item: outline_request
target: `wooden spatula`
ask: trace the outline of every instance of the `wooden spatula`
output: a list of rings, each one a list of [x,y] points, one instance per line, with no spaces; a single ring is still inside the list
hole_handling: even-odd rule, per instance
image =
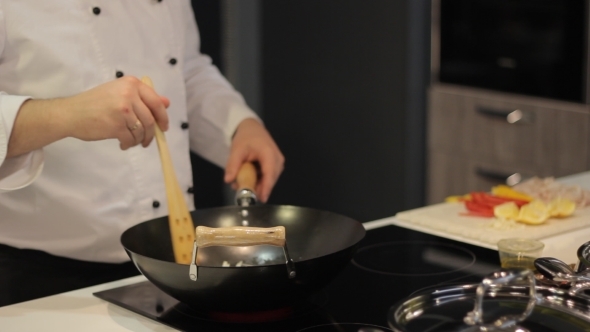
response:
[[[155,129],[155,135],[161,161],[165,183],[169,212],[169,225],[175,260],[178,264],[190,264],[193,245],[195,236],[193,222],[185,201],[182,191],[179,186],[164,134],[156,124]],[[153,88],[153,83],[149,77],[143,77],[142,82]]]

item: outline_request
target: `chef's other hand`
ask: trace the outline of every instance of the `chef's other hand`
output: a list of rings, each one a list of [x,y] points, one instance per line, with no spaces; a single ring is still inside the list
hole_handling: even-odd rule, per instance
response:
[[[259,200],[263,202],[267,201],[274,186],[284,168],[284,157],[274,141],[263,125],[258,121],[254,119],[245,119],[238,125],[232,141],[229,159],[226,166],[224,179],[226,183],[231,183],[235,181],[239,169],[244,162],[258,162],[261,172],[261,177],[255,189]]]
[[[169,105],[169,99],[160,96],[149,86],[132,76],[126,76],[98,86],[80,94],[67,98],[71,112],[67,118],[68,129],[71,136],[86,141],[92,141],[113,138],[119,139],[121,149],[125,150],[141,143],[145,148],[149,145],[155,134],[155,128],[156,122],[162,130],[168,130],[168,117],[166,109]]]

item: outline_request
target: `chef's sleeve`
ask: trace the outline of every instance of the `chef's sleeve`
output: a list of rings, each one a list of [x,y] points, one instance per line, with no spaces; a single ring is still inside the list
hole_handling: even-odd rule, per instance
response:
[[[211,58],[199,52],[200,44],[197,25],[190,7],[190,2],[186,1],[187,5],[184,16],[186,26],[185,33],[184,75],[187,92],[187,100],[188,120],[190,127],[190,146],[192,151],[223,168],[227,161],[231,139],[238,125],[244,120],[248,118],[260,119],[246,104],[241,94],[237,92],[212,63]]]
[[[42,170],[44,161],[43,152],[41,149],[30,152],[16,157],[6,158],[8,149],[8,144],[13,128],[15,119],[22,104],[31,97],[21,96],[9,95],[4,92],[0,92],[0,193],[15,190],[25,187],[33,182],[38,177]]]

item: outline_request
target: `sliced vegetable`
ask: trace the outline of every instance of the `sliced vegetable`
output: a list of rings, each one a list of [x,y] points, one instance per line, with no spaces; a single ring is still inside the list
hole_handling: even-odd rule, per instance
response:
[[[509,198],[529,202],[533,200],[534,199],[530,196],[526,194],[513,189],[513,188],[506,185],[499,185],[492,187],[491,191],[493,195],[498,197]]]
[[[522,200],[510,198],[500,197],[495,196],[485,192],[471,192],[469,195],[470,199],[464,201],[465,207],[471,214],[466,215],[475,215],[483,217],[494,217],[495,215],[494,211],[496,207],[503,204],[510,203],[514,205],[518,212],[518,207],[525,205],[527,202]]]
[[[471,212],[475,213],[479,216],[492,217],[494,216],[493,209],[493,207],[479,203],[475,201],[465,201],[465,205],[468,211]]]
[[[471,196],[468,194],[464,195],[460,195],[448,196],[449,197],[445,198],[445,202],[450,203],[452,203],[463,202],[467,200],[471,200]]]
[[[512,198],[508,198],[495,196],[484,192],[476,192],[470,194],[474,198],[472,199],[481,203],[489,205],[493,207],[507,202],[513,202],[519,207],[523,205],[528,203],[528,201],[521,200]]]
[[[471,192],[470,194],[462,196],[450,196],[446,201],[460,202],[464,202],[467,212],[459,215],[468,216],[474,216],[490,218],[494,217],[505,220],[513,220],[528,224],[540,224],[552,217],[556,217],[560,218],[572,215],[576,208],[576,204],[570,200],[559,198],[554,200],[547,205],[540,201],[534,200],[529,196],[504,185],[499,185],[492,188],[492,194],[485,192]]]

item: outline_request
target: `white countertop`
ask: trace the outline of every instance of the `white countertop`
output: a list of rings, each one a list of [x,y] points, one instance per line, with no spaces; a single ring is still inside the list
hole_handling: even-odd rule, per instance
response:
[[[30,301],[4,307],[0,307],[0,331],[4,332],[11,331],[19,332],[32,331],[86,331],[90,332],[95,331],[133,331],[137,332],[150,331],[177,331],[173,329],[93,296],[92,293],[147,280],[142,276],[130,278]],[[582,244],[590,240],[590,228],[560,235],[542,240],[546,244],[544,255],[558,258],[569,263],[576,263],[576,250]],[[560,182],[579,185],[590,190],[590,171],[572,176],[561,178]],[[408,226],[392,217],[365,223],[365,228],[371,229],[391,224],[406,227]],[[452,238],[444,234],[432,234]]]
[[[142,332],[155,331],[161,332],[168,331],[177,331],[173,329],[93,296],[92,293],[146,280],[142,275],[130,278],[69,292],[4,307],[0,307],[0,331],[6,332],[10,331],[19,332],[37,331],[62,332],[66,331],[103,332],[107,331],[111,332],[128,331]]]

